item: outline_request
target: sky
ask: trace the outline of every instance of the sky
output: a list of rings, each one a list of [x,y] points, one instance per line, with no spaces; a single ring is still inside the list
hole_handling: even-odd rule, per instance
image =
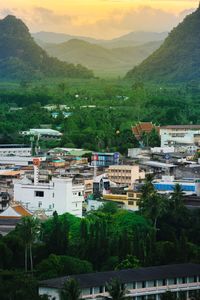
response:
[[[104,39],[110,39],[134,31],[154,31],[156,32],[169,31],[179,23],[188,14],[195,10],[198,6],[199,1],[195,0],[39,0],[8,0],[4,1],[0,1],[0,19],[9,14],[11,14],[23,20],[32,32],[44,31],[59,32],[76,35],[87,36]]]

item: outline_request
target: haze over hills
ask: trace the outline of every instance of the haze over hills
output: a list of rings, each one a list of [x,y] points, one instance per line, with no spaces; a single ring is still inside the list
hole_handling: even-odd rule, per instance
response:
[[[171,32],[159,49],[158,49],[143,62],[138,66],[129,71],[126,77],[132,79],[153,81],[160,82],[168,81],[169,82],[184,82],[192,80],[200,80],[200,6],[195,12],[187,16],[182,23],[181,23],[174,29]]]
[[[147,32],[141,31],[131,32],[125,35],[109,40],[96,39],[88,37],[82,36],[76,36],[62,33],[58,33],[41,31],[42,32],[32,33],[32,37],[39,43],[43,45],[47,43],[54,44],[58,44],[66,42],[72,39],[76,39],[85,41],[91,43],[95,44],[100,45],[107,48],[119,48],[123,47],[141,45],[150,42],[155,41],[159,41],[163,40],[167,37],[168,33],[166,32],[160,32],[162,33],[154,32]]]
[[[39,47],[31,36],[27,27],[22,21],[14,16],[9,15],[0,21],[0,78],[5,79],[16,79],[39,78],[43,76],[50,77],[60,77],[58,76],[67,77],[84,77],[89,78],[93,76],[93,73],[89,70],[82,66],[74,66],[74,65],[59,61],[57,58],[53,58],[47,55],[47,53],[40,47]]]
[[[99,76],[104,75],[106,76],[113,75],[113,76],[120,75],[124,76],[129,69],[131,65],[135,65],[143,61],[147,57],[156,49],[160,46],[161,42],[162,41],[150,42],[143,45],[109,49],[96,44],[90,43],[82,40],[76,39],[72,39],[64,43],[58,44],[44,44],[43,47],[48,53],[49,55],[57,57],[61,60],[76,64],[84,62],[84,65],[90,69],[94,70],[95,74]]]

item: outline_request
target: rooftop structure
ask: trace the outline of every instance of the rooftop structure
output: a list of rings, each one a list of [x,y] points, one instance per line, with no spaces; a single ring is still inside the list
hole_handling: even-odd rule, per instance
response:
[[[159,131],[159,127],[155,125],[151,122],[140,122],[136,124],[136,125],[132,127],[132,131],[135,136],[137,140],[140,140],[143,134],[143,133],[147,133],[147,134],[151,132],[154,128],[157,131]]]
[[[159,300],[161,295],[166,292],[169,291],[173,292],[177,294],[181,292],[185,293],[186,297],[189,298],[193,291],[198,291],[200,288],[200,264],[178,264],[174,265],[168,265],[151,267],[136,269],[130,269],[118,271],[100,272],[85,274],[68,276],[46,280],[40,282],[39,287],[39,295],[48,294],[52,300],[54,296],[56,300],[60,299],[59,291],[62,289],[66,281],[71,277],[75,278],[79,284],[81,291],[81,299],[97,299],[99,298],[104,299],[110,296],[106,290],[106,283],[110,282],[112,279],[117,278],[126,288],[126,297],[129,299],[139,300],[143,297],[150,297],[154,299]]]
[[[30,136],[35,136],[48,139],[49,138],[59,138],[63,135],[59,131],[51,129],[45,129],[39,128],[41,129],[31,129],[28,131],[22,131],[21,134],[27,136],[25,135]]]

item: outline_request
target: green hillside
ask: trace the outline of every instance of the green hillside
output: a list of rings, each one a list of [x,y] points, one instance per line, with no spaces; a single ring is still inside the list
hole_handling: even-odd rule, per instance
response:
[[[192,80],[196,80],[200,79],[200,7],[195,12],[185,18],[183,22],[174,29],[172,31],[158,50],[157,50],[150,56],[139,65],[127,73],[126,77],[131,78],[143,80],[147,80],[159,82],[165,81],[172,82],[184,82]]]
[[[84,61],[84,65],[90,69],[94,70],[95,74],[99,76],[104,75],[109,76],[114,75],[112,76],[120,75],[124,76],[129,69],[130,69],[130,65],[135,65],[143,61],[147,57],[156,49],[160,46],[161,42],[159,41],[148,43],[147,44],[134,47],[125,47],[109,49],[104,47],[81,40],[75,39],[59,44],[49,44],[43,45],[44,49],[48,52],[48,54],[56,57],[64,61],[67,61],[74,64],[78,64]]]
[[[0,79],[24,79],[31,78],[52,77],[80,77],[89,78],[93,76],[92,72],[84,67],[80,66],[75,66],[71,64],[65,62],[61,62],[56,58],[49,57],[43,49],[37,45],[31,36],[28,29],[24,23],[20,20],[13,16],[8,16],[0,21]]]

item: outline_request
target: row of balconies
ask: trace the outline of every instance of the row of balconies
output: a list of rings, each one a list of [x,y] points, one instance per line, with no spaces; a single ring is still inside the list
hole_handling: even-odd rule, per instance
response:
[[[184,291],[199,290],[200,288],[200,282],[191,282],[193,283],[178,284],[162,286],[150,287],[135,289],[127,289],[126,297],[130,298],[131,297],[141,296],[156,295],[164,293],[168,291],[175,292],[180,291]],[[82,295],[82,299],[95,299],[100,297],[105,298],[109,298],[109,296],[108,292],[105,291],[105,286],[102,293],[94,293],[94,289],[93,288],[93,293],[89,295]]]

